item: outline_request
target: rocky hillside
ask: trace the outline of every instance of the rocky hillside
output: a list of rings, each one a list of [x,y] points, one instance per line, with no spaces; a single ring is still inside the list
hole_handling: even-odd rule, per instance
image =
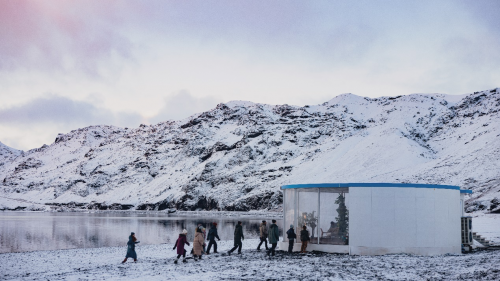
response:
[[[53,144],[24,152],[0,146],[0,209],[12,209],[18,207],[38,208],[49,205],[82,208],[117,209],[158,209],[175,208],[185,210],[242,210],[279,208],[282,201],[281,185],[295,183],[342,182],[402,182],[458,185],[475,192],[468,202],[468,211],[499,209],[500,187],[500,88],[462,96],[426,95],[419,94],[371,99],[348,94],[342,95],[322,104],[301,107],[286,105],[270,105],[236,101],[220,104],[216,108],[181,121],[170,121],[132,129],[109,126],[93,126],[58,135]]]

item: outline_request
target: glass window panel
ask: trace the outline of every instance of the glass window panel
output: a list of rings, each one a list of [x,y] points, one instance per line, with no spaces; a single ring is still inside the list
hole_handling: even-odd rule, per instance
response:
[[[297,220],[296,233],[299,238],[297,242],[300,242],[300,232],[305,224],[309,233],[311,239],[309,243],[314,244],[318,244],[318,230],[317,226],[318,220],[318,188],[311,188],[309,189],[298,189],[299,196],[298,199],[299,203],[298,210],[298,214],[296,214]]]
[[[286,189],[284,190],[285,194],[285,198],[284,215],[284,229],[283,227],[284,232],[283,237],[284,237],[284,241],[288,242],[288,237],[287,239],[286,231],[288,231],[289,227],[291,224],[295,226],[295,212],[296,198],[295,194],[296,194],[295,189]]]
[[[343,189],[335,188],[329,189],[325,188],[320,190],[320,220],[318,228],[319,228],[320,244],[348,245],[349,230],[348,193],[348,188]]]

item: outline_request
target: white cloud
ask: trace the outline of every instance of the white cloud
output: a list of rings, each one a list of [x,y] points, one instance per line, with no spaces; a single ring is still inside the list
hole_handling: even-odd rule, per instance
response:
[[[197,98],[193,96],[186,90],[182,90],[175,94],[165,98],[163,107],[160,110],[157,115],[149,118],[149,123],[154,124],[170,120],[178,120],[183,119],[192,115],[196,113],[207,111],[215,107],[220,101],[213,97],[207,97]]]
[[[5,130],[0,131],[0,140],[12,139],[23,140],[38,138],[33,130],[19,130],[37,124],[53,134],[78,127],[104,123],[132,127],[142,119],[152,123],[181,118],[212,108],[215,104],[232,100],[247,100],[260,103],[305,105],[321,103],[343,93],[374,97],[430,92],[461,94],[498,87],[500,72],[499,39],[498,1],[417,1],[361,1],[291,2],[286,5],[265,1],[208,3],[204,1],[150,2],[123,2],[73,1],[69,4],[21,1],[0,1],[0,116],[9,123],[0,122],[2,127],[16,128],[11,135]],[[40,93],[57,93],[57,98],[50,99]],[[65,111],[60,107],[73,108]]]
[[[135,127],[145,120],[141,115],[131,112],[114,112],[106,108],[100,107],[86,101],[75,100],[55,95],[47,95],[21,104],[0,109],[0,139],[7,145],[15,148],[24,150],[29,149],[53,142],[58,133],[66,133],[71,130],[92,125],[103,125],[128,126]]]

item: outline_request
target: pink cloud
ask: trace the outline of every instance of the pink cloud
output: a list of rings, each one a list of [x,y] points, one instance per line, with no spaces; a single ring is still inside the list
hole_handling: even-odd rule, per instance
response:
[[[88,74],[97,75],[96,66],[99,61],[107,59],[113,50],[124,57],[129,57],[130,42],[118,32],[121,24],[120,20],[114,13],[115,7],[119,6],[117,1],[96,2],[82,1],[31,1],[19,0],[13,1],[0,1],[0,71],[21,68],[31,69],[35,68],[44,69],[63,68],[63,58],[69,58],[74,62],[70,69],[62,70],[82,70]]]

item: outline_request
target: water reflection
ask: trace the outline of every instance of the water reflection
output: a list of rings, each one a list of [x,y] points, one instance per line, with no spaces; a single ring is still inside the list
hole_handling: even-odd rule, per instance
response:
[[[270,226],[271,218],[211,218],[169,216],[162,214],[99,213],[38,213],[16,212],[0,212],[0,253],[79,248],[88,248],[118,246],[125,246],[127,242],[129,233],[133,231],[142,244],[157,244],[168,243],[173,244],[183,229],[188,229],[188,240],[193,242],[195,229],[200,223],[208,229],[214,221],[218,224],[219,237],[223,240],[232,240],[235,226],[238,220],[242,221],[245,238],[258,238],[260,222],[265,219]],[[282,231],[282,220],[277,221],[281,235]]]

